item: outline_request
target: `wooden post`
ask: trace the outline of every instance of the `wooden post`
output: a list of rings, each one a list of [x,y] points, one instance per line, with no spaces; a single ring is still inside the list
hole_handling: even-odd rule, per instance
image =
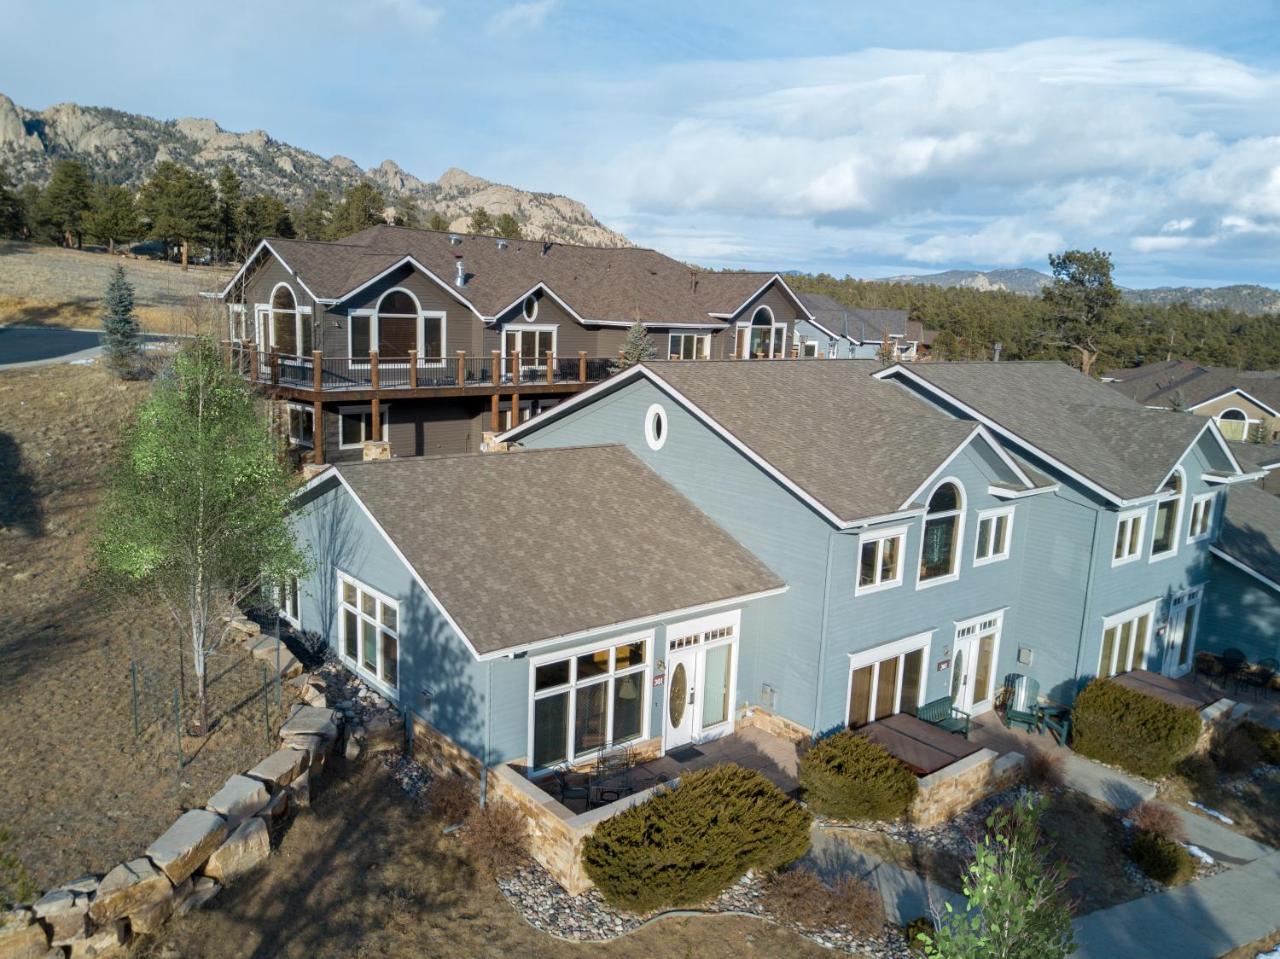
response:
[[[380,388],[379,357],[377,351],[371,351],[369,355],[370,361],[370,388],[376,390]]]
[[[546,382],[551,385],[554,381],[554,373],[553,356],[552,351],[547,350],[546,353]]]
[[[587,355],[585,351],[579,351],[578,378],[580,383],[585,383],[587,380],[587,366],[586,359]]]
[[[225,361],[226,365],[229,370],[233,369],[232,348],[232,344],[230,340],[223,340],[222,343]]]
[[[416,388],[418,384],[418,354],[416,349],[409,350],[409,388]]]
[[[502,381],[502,354],[495,350],[493,352],[493,359],[490,364],[493,368],[493,385],[496,386]]]
[[[499,432],[499,396],[497,392],[491,393],[491,431],[495,433]]]
[[[279,354],[273,350],[270,355],[270,381],[272,385],[278,385],[279,379]]]
[[[323,413],[323,403],[318,399],[313,402],[313,463],[322,465],[325,461],[325,439]]]
[[[322,351],[317,350],[312,352],[313,368],[313,388],[318,393],[323,390],[323,356]]]
[[[512,357],[512,374],[513,392],[511,396],[511,427],[513,428],[519,424],[519,390],[521,359],[521,352],[516,352]]]
[[[370,425],[371,439],[375,441],[380,441],[382,436],[380,401],[376,395],[371,401],[371,421]]]
[[[620,363],[625,361],[625,351],[619,348],[618,355],[618,359]]]
[[[457,351],[457,370],[456,377],[458,386],[463,386],[466,382],[466,355],[465,351]]]

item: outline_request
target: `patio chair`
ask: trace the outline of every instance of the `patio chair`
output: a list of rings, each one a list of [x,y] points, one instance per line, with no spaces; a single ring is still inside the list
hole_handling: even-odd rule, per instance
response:
[[[1038,705],[1039,685],[1035,679],[1021,674],[1010,674],[1006,677],[1003,696],[1005,703],[1003,721],[1006,728],[1021,727],[1039,734],[1043,731],[1043,715]]]
[[[957,733],[968,739],[970,728],[970,714],[955,707],[951,696],[946,696],[918,707],[916,714],[917,719],[951,732]]]
[[[566,763],[552,768],[552,774],[556,782],[561,804],[567,806],[570,800],[581,799],[586,805],[590,806],[591,792],[589,782],[585,782],[576,785],[571,782],[571,777],[576,776],[581,778],[583,774],[575,774]]]
[[[1236,648],[1230,648],[1223,651],[1219,656],[1223,672],[1223,685],[1225,690],[1228,683],[1233,683],[1238,687],[1240,674],[1247,664],[1247,658],[1243,652]]]
[[[1252,689],[1255,700],[1269,695],[1270,686],[1277,671],[1277,660],[1273,658],[1267,658],[1241,670],[1237,674],[1237,689],[1242,684]]]

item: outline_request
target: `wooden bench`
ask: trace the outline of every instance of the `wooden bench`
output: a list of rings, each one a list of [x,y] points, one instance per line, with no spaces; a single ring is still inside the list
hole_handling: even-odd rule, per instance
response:
[[[918,719],[949,732],[958,733],[967,739],[969,735],[970,725],[970,715],[954,706],[952,697],[946,696],[919,707],[916,713]]]

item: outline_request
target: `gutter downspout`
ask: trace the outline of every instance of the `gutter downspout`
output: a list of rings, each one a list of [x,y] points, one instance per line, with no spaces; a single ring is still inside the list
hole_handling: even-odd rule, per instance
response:
[[[1096,565],[1099,553],[1100,511],[1093,509],[1093,532],[1088,571],[1081,622],[1077,640],[1077,653],[1074,679],[1078,686],[1081,675],[1081,665],[1086,631],[1090,617],[1095,578]]]
[[[485,807],[487,799],[487,789],[491,752],[491,714],[492,692],[492,676],[493,660],[489,660],[486,664],[486,690],[485,713],[484,748],[484,758],[481,773],[479,805]]]
[[[812,736],[816,739],[820,732],[819,719],[821,713],[830,601],[830,588],[836,541],[838,534],[832,530],[829,535],[823,594],[823,602],[819,637],[820,643],[819,648],[816,691],[814,699],[814,718],[812,726]]]

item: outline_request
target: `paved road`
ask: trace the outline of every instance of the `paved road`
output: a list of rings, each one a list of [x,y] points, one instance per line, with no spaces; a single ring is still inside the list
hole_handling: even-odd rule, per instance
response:
[[[43,363],[64,361],[96,354],[100,348],[101,334],[97,332],[53,327],[22,327],[0,326],[0,367],[35,365]]]

